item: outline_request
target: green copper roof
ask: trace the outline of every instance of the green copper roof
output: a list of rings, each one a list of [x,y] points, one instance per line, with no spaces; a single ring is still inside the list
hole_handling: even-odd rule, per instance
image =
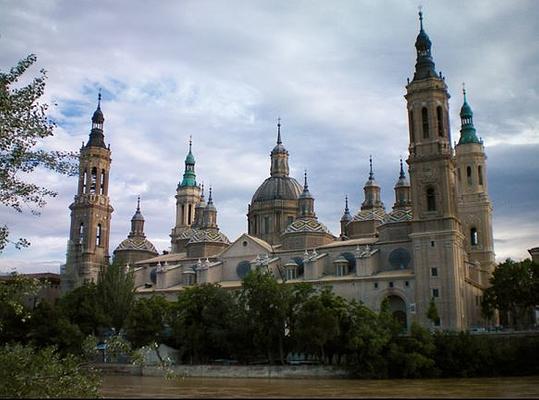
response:
[[[185,171],[183,175],[183,179],[179,185],[180,187],[193,186],[197,186],[196,180],[195,167],[195,159],[192,153],[192,142],[190,139],[189,144],[189,151],[186,157],[185,162]]]
[[[479,144],[482,142],[477,137],[475,128],[473,124],[473,112],[470,106],[467,102],[466,96],[466,92],[463,88],[464,102],[460,112],[461,122],[461,135],[458,144],[476,143]]]

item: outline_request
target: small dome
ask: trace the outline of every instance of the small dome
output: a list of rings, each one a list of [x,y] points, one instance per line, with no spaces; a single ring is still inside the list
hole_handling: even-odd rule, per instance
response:
[[[461,118],[470,117],[474,116],[473,115],[473,111],[465,99],[463,106],[461,108],[460,114]]]
[[[286,149],[283,145],[282,143],[278,143],[273,149],[271,153],[271,154],[282,153],[288,153]]]
[[[149,240],[141,238],[135,237],[133,238],[128,238],[122,241],[114,251],[114,253],[121,251],[135,250],[136,251],[146,251],[154,253],[157,255],[158,253],[155,247]]]
[[[259,201],[265,201],[278,199],[283,200],[298,200],[303,190],[302,186],[293,178],[285,176],[274,176],[266,179],[253,195],[252,204]]]
[[[292,233],[324,233],[331,234],[327,227],[323,224],[313,218],[298,218],[288,226],[283,234]]]
[[[191,238],[188,244],[197,243],[205,243],[209,242],[230,244],[229,239],[222,233],[214,229],[200,229],[195,231],[194,235]]]
[[[423,29],[422,27],[417,37],[415,44],[416,49],[419,51],[424,50],[422,51],[428,50],[431,48],[432,44],[429,37]]]
[[[194,165],[195,163],[195,159],[191,151],[191,149],[186,157],[185,161],[185,165],[186,164]]]
[[[104,116],[99,106],[94,113],[92,117],[92,122],[102,124],[104,123]]]

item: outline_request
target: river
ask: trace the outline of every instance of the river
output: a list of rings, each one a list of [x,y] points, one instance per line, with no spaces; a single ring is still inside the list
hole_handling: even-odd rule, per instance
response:
[[[219,378],[179,378],[168,380],[162,377],[140,376],[105,375],[100,393],[102,397],[117,398],[260,398],[266,397],[273,398],[331,398],[392,397],[425,398],[441,397],[460,398],[539,398],[539,376],[528,377],[480,378],[451,379],[379,380],[321,379],[269,379],[247,378],[243,379]]]

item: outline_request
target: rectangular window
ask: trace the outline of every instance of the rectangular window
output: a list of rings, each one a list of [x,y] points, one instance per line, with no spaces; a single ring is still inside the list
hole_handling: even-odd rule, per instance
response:
[[[432,297],[434,298],[438,298],[439,296],[439,289],[437,288],[433,288],[432,291]]]
[[[264,217],[264,233],[268,234],[269,232],[270,234],[270,218],[268,217]]]
[[[478,179],[479,185],[483,186],[483,180],[482,167],[480,166],[478,166]]]
[[[432,267],[434,268],[431,268],[431,276],[433,277],[437,277],[438,275],[438,271],[436,267]]]
[[[389,287],[392,288],[394,287],[394,283],[390,281],[389,283]]]
[[[376,281],[374,284],[374,289],[378,289],[378,284]]]
[[[409,287],[409,281],[405,281],[405,287]]]
[[[428,112],[427,108],[424,107],[422,110],[422,122],[423,134],[423,138],[429,138],[429,129]]]

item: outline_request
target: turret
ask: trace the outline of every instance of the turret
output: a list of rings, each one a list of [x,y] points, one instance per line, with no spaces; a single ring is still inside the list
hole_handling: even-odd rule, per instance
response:
[[[406,177],[403,166],[403,162],[401,158],[400,163],[400,171],[399,178],[394,188],[395,192],[395,203],[393,207],[394,210],[399,209],[409,208],[411,205],[411,201],[410,184]]]

